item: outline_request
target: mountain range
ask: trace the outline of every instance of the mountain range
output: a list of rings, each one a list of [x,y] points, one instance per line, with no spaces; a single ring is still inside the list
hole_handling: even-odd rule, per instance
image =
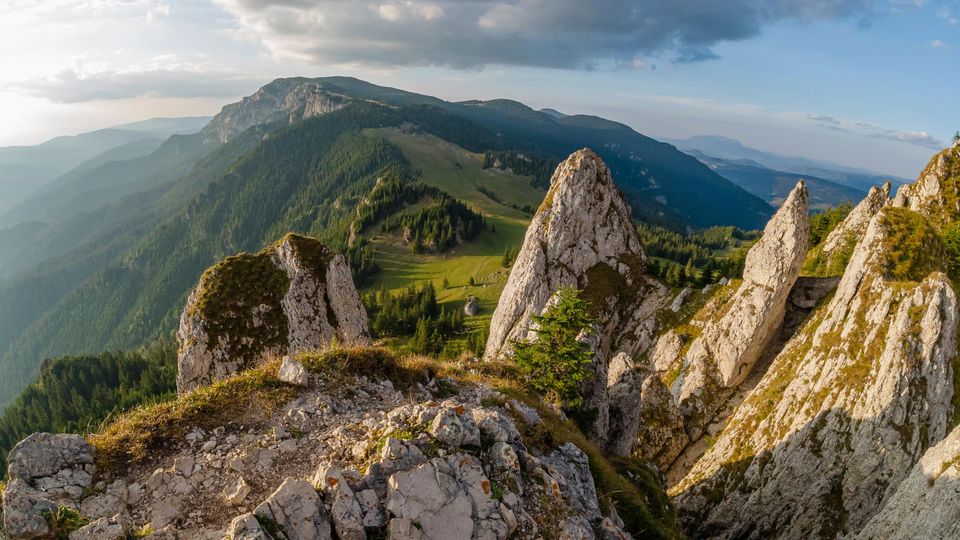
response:
[[[149,154],[155,150],[163,140],[174,134],[190,133],[197,131],[210,120],[205,117],[187,117],[183,118],[160,118],[117,126],[72,136],[60,136],[35,146],[22,146],[0,147],[0,216],[9,211],[32,195],[40,194],[42,189],[52,181],[69,172],[79,173],[106,163]],[[0,227],[16,224],[31,215],[26,210],[12,215],[0,217]]]
[[[409,280],[410,265],[425,274],[449,268],[483,277],[497,274],[502,252],[519,243],[531,213],[543,197],[552,167],[569,152],[584,146],[596,147],[615,172],[637,218],[677,228],[734,225],[748,230],[760,226],[773,212],[768,204],[728,181],[692,157],[618,123],[596,117],[550,115],[510,100],[451,102],[342,77],[278,79],[238,103],[229,105],[194,134],[175,134],[160,142],[143,133],[194,130],[204,119],[153,121],[69,139],[112,141],[87,152],[70,163],[71,170],[54,179],[43,177],[37,192],[0,215],[0,363],[8,375],[0,385],[0,402],[6,403],[33,377],[42,359],[62,354],[135,347],[170,333],[191,282],[215,260],[238,250],[253,251],[290,230],[315,235],[337,249],[352,249],[352,264],[383,268],[375,283],[392,287]],[[402,239],[377,241],[375,230],[350,242],[356,206],[382,178],[431,186],[481,211],[492,230],[474,241],[462,241],[456,256],[411,254]],[[404,209],[391,202],[376,211],[394,215]],[[128,148],[130,133],[138,133],[138,151]],[[438,241],[458,232],[432,233]],[[492,288],[484,301],[496,301]],[[469,261],[482,255],[480,267]]]

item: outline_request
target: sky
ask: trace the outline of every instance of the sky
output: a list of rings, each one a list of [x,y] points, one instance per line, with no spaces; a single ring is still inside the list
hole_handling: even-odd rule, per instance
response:
[[[960,0],[415,0],[0,0],[0,145],[34,144],[58,135],[72,134],[151,117],[209,115],[277,77],[346,75],[451,100],[509,98],[571,114],[593,114],[620,121],[649,136],[679,138],[697,135],[725,135],[762,150],[833,161],[910,178],[960,129],[956,92],[960,85]]]

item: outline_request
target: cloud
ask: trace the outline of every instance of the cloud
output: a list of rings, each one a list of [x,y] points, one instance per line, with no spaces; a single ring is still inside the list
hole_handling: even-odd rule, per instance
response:
[[[925,131],[904,131],[888,128],[871,122],[843,120],[832,116],[807,113],[806,118],[816,123],[821,127],[837,131],[856,133],[870,137],[911,144],[938,150],[944,147],[943,142]]]
[[[714,48],[718,43],[747,39],[758,35],[766,25],[782,21],[812,22],[848,18],[865,21],[888,5],[889,0],[707,0],[533,0],[352,0],[346,3],[335,0],[212,0],[254,34],[277,56],[290,57],[317,64],[386,66],[407,65],[434,65],[468,69],[494,64],[566,68],[591,68],[599,66],[632,66],[637,57],[661,57],[676,63],[697,62],[718,58]]]
[[[939,39],[937,39],[930,42],[930,46],[937,49],[942,49],[947,47],[947,44],[943,41]]]
[[[235,97],[248,93],[264,82],[228,72],[188,69],[181,67],[150,67],[133,71],[101,71],[93,73],[84,73],[74,69],[66,69],[52,76],[33,79],[16,84],[12,88],[25,94],[44,98],[54,102],[73,103],[97,100],[143,97]]]

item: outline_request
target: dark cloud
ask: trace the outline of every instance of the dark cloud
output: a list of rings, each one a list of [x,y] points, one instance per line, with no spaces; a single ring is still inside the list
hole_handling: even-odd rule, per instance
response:
[[[53,76],[34,79],[17,84],[16,88],[27,94],[45,98],[55,102],[72,103],[103,99],[117,99],[148,96],[153,97],[229,97],[245,95],[263,82],[224,72],[178,69],[157,69],[153,70],[128,72],[110,71],[91,74],[81,74],[73,70],[65,70]]]
[[[439,65],[457,68],[475,68],[490,64],[577,68],[589,68],[601,65],[629,65],[636,57],[661,56],[675,62],[695,62],[718,58],[713,47],[720,42],[742,40],[758,35],[766,25],[782,21],[811,22],[844,18],[866,21],[887,2],[883,0],[509,0],[353,0],[349,1],[263,0],[213,0],[278,53],[299,57],[318,63],[357,63],[371,65]]]

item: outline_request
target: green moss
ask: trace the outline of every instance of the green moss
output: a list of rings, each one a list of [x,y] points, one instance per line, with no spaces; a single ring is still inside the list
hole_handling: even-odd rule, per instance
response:
[[[879,264],[886,279],[897,281],[921,281],[931,273],[945,269],[945,250],[938,232],[923,215],[903,208],[891,208],[882,209],[881,224],[885,231]]]
[[[335,253],[316,239],[303,236],[292,233],[289,233],[276,243],[273,248],[275,248],[284,243],[288,243],[291,247],[294,254],[297,258],[305,262],[305,267],[313,273],[315,277],[321,280],[325,280],[327,268]]]
[[[610,311],[611,307],[617,310],[621,307],[632,306],[640,296],[644,294],[647,280],[644,274],[645,265],[639,256],[623,255],[619,262],[627,267],[627,275],[621,274],[618,270],[603,262],[599,262],[587,270],[585,282],[580,284],[581,291],[579,297],[589,303],[591,315],[598,318]]]
[[[251,361],[259,357],[261,352],[285,346],[288,332],[287,321],[280,304],[289,287],[289,280],[285,272],[275,266],[270,258],[271,248],[256,254],[243,253],[225,259],[205,272],[202,276],[198,298],[191,308],[190,315],[199,315],[204,319],[211,346],[226,342],[230,357]],[[260,324],[254,325],[253,310],[265,305],[267,309],[259,314]],[[250,337],[254,339],[241,341],[240,337]]]

